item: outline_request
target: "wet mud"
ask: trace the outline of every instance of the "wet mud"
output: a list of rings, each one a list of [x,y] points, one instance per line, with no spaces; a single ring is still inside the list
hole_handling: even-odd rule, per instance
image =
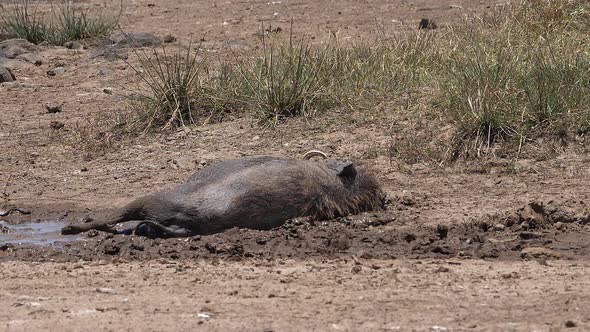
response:
[[[116,235],[95,231],[86,232],[79,241],[41,246],[31,245],[21,241],[21,244],[5,243],[0,246],[0,261],[14,260],[37,261],[117,260],[186,259],[214,259],[239,260],[252,258],[261,259],[314,259],[348,257],[380,259],[413,258],[470,258],[504,260],[536,259],[541,261],[549,259],[590,259],[590,232],[589,217],[549,204],[532,202],[517,210],[456,225],[422,225],[418,222],[409,222],[401,218],[394,207],[379,213],[370,213],[322,222],[300,219],[292,220],[273,230],[263,231],[236,228],[214,235],[167,239],[151,239],[143,237],[126,235]]]

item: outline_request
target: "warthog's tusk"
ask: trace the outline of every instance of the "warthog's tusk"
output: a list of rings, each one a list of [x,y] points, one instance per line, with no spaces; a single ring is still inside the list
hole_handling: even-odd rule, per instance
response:
[[[322,158],[326,159],[328,158],[326,154],[321,151],[317,150],[311,150],[307,152],[306,152],[303,157],[304,160],[308,160],[314,157],[319,156],[324,157]]]

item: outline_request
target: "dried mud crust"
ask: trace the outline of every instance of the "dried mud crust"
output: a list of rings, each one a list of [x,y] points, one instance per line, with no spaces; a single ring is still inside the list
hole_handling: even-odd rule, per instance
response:
[[[56,261],[99,260],[119,259],[128,260],[147,260],[160,258],[175,259],[216,259],[239,260],[245,258],[272,259],[283,259],[334,258],[351,255],[367,259],[424,258],[468,258],[508,260],[531,259],[590,259],[590,228],[588,215],[582,215],[548,204],[532,202],[517,210],[503,215],[492,216],[458,225],[445,224],[421,226],[415,222],[406,222],[395,206],[384,212],[347,217],[336,220],[316,223],[309,220],[291,220],[281,227],[270,231],[260,231],[235,228],[215,235],[170,239],[151,239],[135,236],[116,235],[93,231],[87,232],[85,240],[56,246],[40,247],[4,245],[0,249],[0,260]]]

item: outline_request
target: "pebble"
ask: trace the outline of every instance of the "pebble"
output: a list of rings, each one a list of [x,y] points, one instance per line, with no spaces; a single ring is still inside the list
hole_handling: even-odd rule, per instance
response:
[[[175,41],[176,41],[176,37],[175,37],[172,35],[168,34],[163,37],[163,42],[166,43],[171,43]]]
[[[424,18],[419,22],[419,26],[418,29],[428,29],[430,30],[435,29],[437,28],[437,24],[432,20]]]
[[[501,231],[505,230],[505,225],[499,223],[494,225],[494,229],[497,231]]]
[[[71,41],[64,43],[63,46],[69,49],[84,49],[84,45],[79,42],[74,41]]]
[[[9,39],[4,41],[0,42],[0,53],[5,57],[9,59],[14,59],[18,56],[22,54],[34,52],[38,47],[24,39]]]
[[[442,266],[439,266],[438,268],[433,271],[436,273],[445,273],[450,271],[450,269],[446,267]]]
[[[62,67],[54,67],[56,68],[52,68],[47,71],[47,75],[52,77],[55,76],[63,74],[65,71],[66,70]]]
[[[0,66],[0,83],[9,82],[11,82],[15,80],[16,78],[12,72],[11,71],[11,70],[3,66]]]
[[[505,279],[518,278],[519,276],[517,272],[506,272],[501,274],[501,277]]]
[[[65,125],[64,123],[57,121],[51,121],[50,126],[51,129],[57,130],[62,129]]]
[[[356,265],[352,267],[351,270],[352,273],[358,273],[362,271],[362,266],[360,265]]]
[[[117,32],[112,34],[109,38],[113,44],[117,47],[148,47],[159,46],[162,42],[162,40],[154,34],[150,32],[124,33]]]
[[[31,63],[37,66],[41,66],[43,63],[43,61],[41,57],[37,55],[30,53],[25,53],[17,56],[16,59],[19,60]]]
[[[111,288],[99,287],[97,289],[96,287],[96,292],[106,294],[113,294],[118,293],[113,289]]]
[[[48,113],[52,114],[53,113],[58,113],[62,111],[62,108],[63,104],[49,103],[44,105]]]
[[[570,320],[568,320],[564,323],[567,328],[572,328],[577,326],[577,325],[574,321]]]

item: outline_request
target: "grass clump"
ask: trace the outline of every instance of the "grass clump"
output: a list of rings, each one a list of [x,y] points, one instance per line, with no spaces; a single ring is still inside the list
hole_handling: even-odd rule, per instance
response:
[[[432,51],[434,44],[433,34],[413,33],[406,36],[380,40],[370,43],[361,43],[348,47],[335,47],[333,61],[337,69],[333,78],[335,82],[334,86],[340,103],[351,109],[372,107],[376,104],[396,100],[399,96],[420,86],[428,77],[427,68],[435,53]]]
[[[288,44],[272,43],[263,40],[262,53],[259,58],[242,60],[239,67],[243,84],[243,94],[250,107],[258,111],[262,118],[277,122],[285,118],[295,116],[309,116],[315,112],[327,109],[331,106],[330,89],[334,73],[334,63],[330,60],[331,51],[329,46],[316,48],[304,41],[295,43],[291,37]]]
[[[190,125],[209,122],[218,122],[227,114],[241,107],[241,103],[238,96],[241,86],[239,75],[235,68],[223,62],[217,67],[212,66],[210,62],[201,57],[200,46],[193,47],[192,42],[185,50],[180,45],[176,52],[171,54],[165,47],[144,49],[135,51],[140,66],[131,66],[140,78],[141,84],[132,100],[132,107],[136,110],[137,120],[131,123],[140,126],[142,131],[157,130],[163,130]]]
[[[117,27],[120,11],[118,15],[90,15],[89,11],[73,6],[70,1],[66,0],[52,8],[52,14],[48,16],[40,10],[38,5],[33,5],[27,0],[22,1],[13,0],[12,6],[0,7],[0,23],[2,23],[2,34],[10,38],[18,38],[25,39],[32,43],[38,44],[42,42],[47,42],[54,45],[62,45],[66,42],[70,41],[107,36]],[[122,10],[122,1],[120,9]]]
[[[51,21],[49,31],[51,32],[48,37],[47,41],[52,44],[61,45],[69,41],[108,36],[112,32],[117,28],[119,15],[113,16],[108,16],[101,13],[95,16],[91,16],[88,10],[84,10],[76,8],[68,1],[66,0],[62,5],[58,6],[57,14],[55,19]]]
[[[481,19],[472,19],[463,26],[453,29],[449,36],[449,48],[440,68],[440,91],[445,98],[443,115],[456,123],[460,129],[461,141],[480,150],[483,145],[489,147],[499,139],[506,140],[516,139],[519,143],[519,151],[523,142],[542,136],[557,136],[562,138],[570,134],[586,130],[590,116],[590,80],[587,74],[590,67],[590,50],[586,36],[588,5],[585,1],[568,1],[530,0],[520,2]]]
[[[136,52],[141,68],[132,67],[139,76],[145,87],[139,94],[140,108],[141,110],[138,121],[146,129],[175,127],[196,123],[195,113],[196,109],[194,103],[197,95],[200,91],[198,83],[204,71],[204,62],[198,58],[198,52],[189,47],[184,53],[179,49],[177,53],[169,55],[166,48],[162,48],[161,55],[158,49],[143,50]]]
[[[0,6],[0,23],[2,23],[1,27],[0,27],[2,34],[8,38],[18,38],[25,39],[32,43],[37,44],[46,40],[48,35],[50,35],[50,28],[43,19],[43,15],[37,12],[38,7],[32,8],[28,0],[21,3],[14,1],[12,10]]]

